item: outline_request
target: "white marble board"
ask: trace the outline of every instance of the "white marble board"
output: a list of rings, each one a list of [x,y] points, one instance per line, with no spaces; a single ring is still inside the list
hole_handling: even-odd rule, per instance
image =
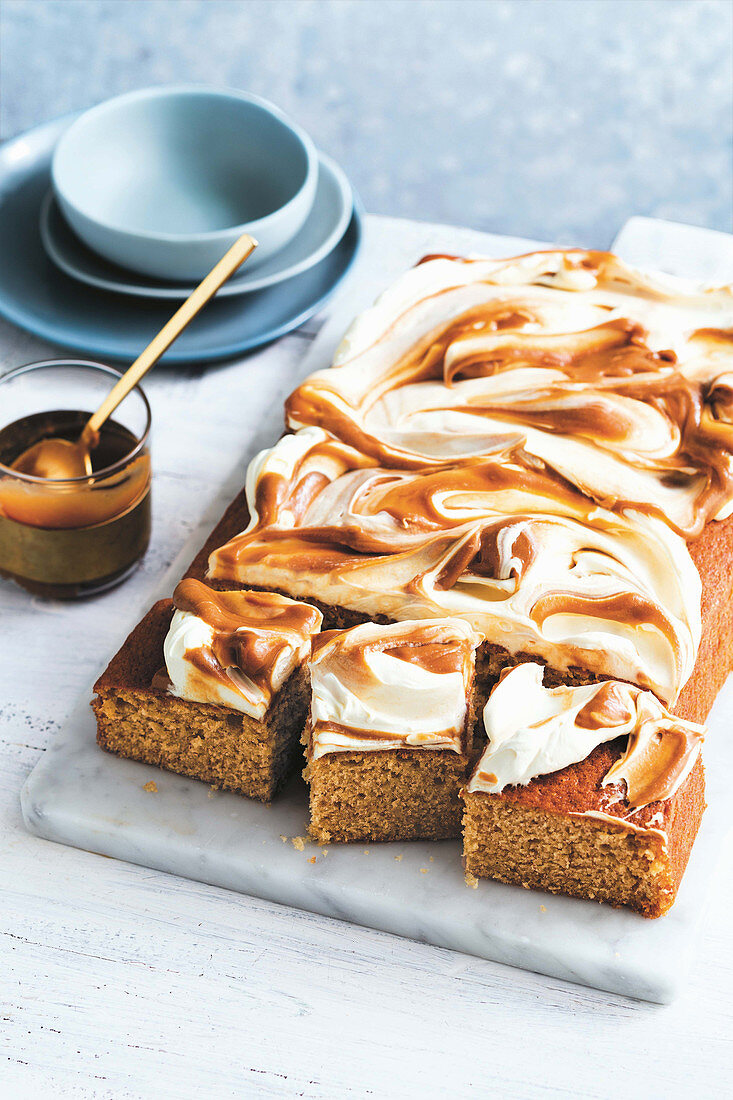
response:
[[[86,694],[30,776],[21,794],[25,825],[37,836],[285,904],[633,997],[662,1002],[670,1001],[682,984],[693,954],[696,934],[727,833],[726,776],[733,761],[733,748],[725,733],[733,718],[733,685],[729,681],[712,714],[706,754],[709,807],[674,909],[657,922],[595,904],[483,881],[474,889],[464,883],[458,842],[331,846],[327,850],[293,838],[306,837],[306,791],[298,779],[269,807],[232,794],[211,791],[206,785],[103,753],[96,747],[93,719]],[[302,375],[326,363],[348,322],[393,275],[373,252],[361,261],[303,362]],[[529,242],[446,228],[435,230],[398,263],[403,267],[424,252],[441,248],[504,255],[532,246]],[[650,227],[645,219],[632,219],[618,239],[619,250],[651,265],[665,238],[659,222]],[[131,616],[130,628],[156,597],[169,593],[215,517],[209,513],[143,606]],[[729,238],[698,232],[700,251],[716,250],[715,271],[732,257]],[[258,446],[267,438],[262,429],[269,424],[273,441],[279,433],[281,408],[263,407]],[[655,253],[641,256],[643,240],[651,228]],[[685,255],[689,257],[692,238],[685,227]],[[248,409],[248,422],[256,423],[255,409]],[[154,779],[157,791],[143,789]]]

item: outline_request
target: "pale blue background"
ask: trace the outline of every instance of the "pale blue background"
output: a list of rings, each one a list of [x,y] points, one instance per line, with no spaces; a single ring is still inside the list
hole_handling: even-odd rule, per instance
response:
[[[275,100],[310,130],[319,145],[343,164],[370,210],[593,246],[606,245],[629,214],[644,213],[727,230],[733,228],[733,172],[731,161],[733,118],[733,6],[725,0],[264,0],[6,0],[0,6],[0,131],[5,137],[44,120],[136,86],[173,81],[215,82],[249,89]]]

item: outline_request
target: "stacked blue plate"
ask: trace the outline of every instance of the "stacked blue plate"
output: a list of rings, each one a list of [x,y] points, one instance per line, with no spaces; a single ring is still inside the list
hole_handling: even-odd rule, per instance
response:
[[[84,244],[67,223],[51,190],[51,158],[58,140],[77,116],[70,116],[36,128],[0,146],[0,314],[21,327],[53,343],[94,358],[131,361],[193,289],[193,282],[170,283],[137,274],[112,264]],[[322,307],[349,270],[360,245],[362,216],[359,203],[342,171],[331,159],[319,153],[315,199],[303,227],[288,244],[249,271],[246,266],[222,288],[216,298],[185,331],[162,360],[171,363],[200,363],[231,357],[271,341],[302,324]]]

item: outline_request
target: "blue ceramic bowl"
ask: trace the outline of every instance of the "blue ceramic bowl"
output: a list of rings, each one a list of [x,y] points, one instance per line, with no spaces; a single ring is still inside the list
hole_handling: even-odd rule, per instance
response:
[[[251,270],[287,244],[302,227],[313,205],[318,174],[317,153],[309,136],[269,102],[239,91],[191,86],[143,89],[109,100],[83,114],[60,139],[52,160],[52,184],[65,218],[84,243],[105,258],[124,267],[159,279],[200,280],[244,231],[258,239],[259,247],[247,262]]]

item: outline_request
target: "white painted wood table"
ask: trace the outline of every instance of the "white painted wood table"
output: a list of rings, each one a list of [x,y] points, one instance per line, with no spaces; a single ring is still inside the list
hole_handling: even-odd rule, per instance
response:
[[[249,388],[265,389],[276,408],[303,373],[300,364],[323,315],[277,344],[242,361],[201,372],[158,369],[146,385],[154,413],[154,531],[152,545],[140,570],[118,590],[77,606],[37,601],[10,584],[0,583],[0,1041],[0,1096],[426,1096],[497,1093],[501,1096],[643,1097],[729,1094],[733,1057],[733,949],[730,926],[733,885],[727,878],[714,891],[687,991],[670,1007],[630,1001],[38,840],[24,832],[18,794],[29,771],[122,637],[126,627],[200,519],[205,531],[241,484],[247,455],[271,441],[271,427],[242,430]],[[461,247],[461,231],[383,218],[368,218],[363,271],[380,265],[387,277],[425,251]],[[0,322],[0,370],[56,351]]]

